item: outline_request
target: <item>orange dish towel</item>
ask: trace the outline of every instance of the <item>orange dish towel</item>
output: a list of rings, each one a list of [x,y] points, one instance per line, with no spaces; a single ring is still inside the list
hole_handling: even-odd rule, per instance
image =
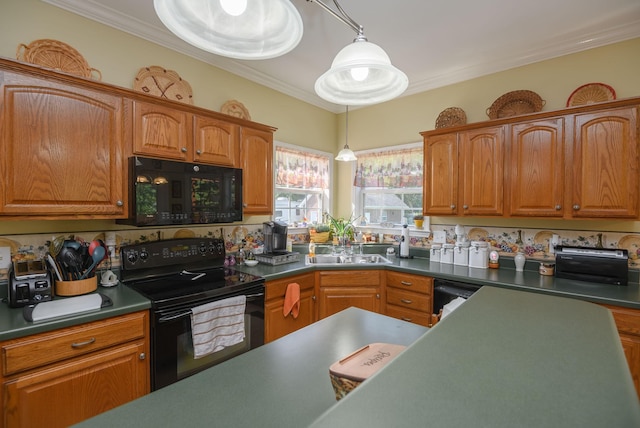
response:
[[[298,317],[299,313],[300,303],[300,285],[297,283],[289,283],[287,287],[285,294],[284,304],[283,309],[283,314],[286,318],[290,313],[294,319]]]

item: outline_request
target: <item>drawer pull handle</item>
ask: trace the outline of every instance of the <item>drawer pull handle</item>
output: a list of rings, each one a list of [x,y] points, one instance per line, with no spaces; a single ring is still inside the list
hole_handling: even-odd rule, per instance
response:
[[[412,320],[412,318],[403,317],[402,320],[404,321],[411,322]]]
[[[401,299],[401,302],[407,304],[412,304],[412,300],[406,299]]]
[[[73,343],[72,342],[71,347],[75,349],[81,348],[92,344],[97,340],[94,338],[92,338],[84,342],[77,343]]]
[[[405,281],[401,281],[401,284],[407,286],[411,286],[412,284],[412,282]]]

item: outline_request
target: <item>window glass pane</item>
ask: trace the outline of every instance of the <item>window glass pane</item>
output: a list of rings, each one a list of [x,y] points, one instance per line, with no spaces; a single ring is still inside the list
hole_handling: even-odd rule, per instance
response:
[[[397,147],[385,148],[380,150],[357,153],[357,159],[354,183],[355,203],[358,214],[362,215],[368,223],[375,224],[389,222],[396,224],[413,224],[414,215],[422,214],[422,206],[423,158],[422,143]]]

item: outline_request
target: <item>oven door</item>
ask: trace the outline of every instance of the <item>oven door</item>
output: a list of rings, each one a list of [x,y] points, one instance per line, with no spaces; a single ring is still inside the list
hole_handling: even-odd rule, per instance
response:
[[[152,354],[151,358],[152,374],[152,389],[156,390],[241,354],[264,344],[264,283],[258,286],[238,293],[223,296],[219,299],[231,297],[241,294],[246,294],[245,325],[245,338],[242,342],[201,358],[194,359],[193,345],[191,330],[191,308],[178,308],[171,311],[155,312],[152,317]],[[199,305],[208,302],[198,302]]]

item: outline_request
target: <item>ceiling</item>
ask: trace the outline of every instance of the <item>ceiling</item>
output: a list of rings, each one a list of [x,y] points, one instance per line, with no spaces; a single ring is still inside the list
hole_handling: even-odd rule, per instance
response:
[[[363,29],[369,41],[384,48],[394,65],[406,73],[409,79],[409,86],[403,96],[417,93],[496,72],[640,36],[640,0],[486,0],[482,1],[472,0],[340,0],[340,5]],[[233,60],[204,52],[182,41],[165,28],[155,14],[152,0],[42,0],[49,3],[198,59],[291,96],[333,112],[343,111],[343,107],[328,103],[314,93],[314,81],[328,69],[335,55],[355,38],[355,32],[315,4],[306,0],[291,0],[302,16],[304,27],[303,39],[294,50],[279,58],[259,61]],[[335,9],[333,0],[323,0],[326,4]]]

